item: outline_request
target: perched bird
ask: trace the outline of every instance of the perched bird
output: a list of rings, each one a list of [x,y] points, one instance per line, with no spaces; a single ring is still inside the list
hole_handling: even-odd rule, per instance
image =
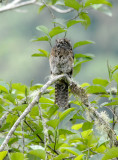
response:
[[[73,70],[73,67],[74,57],[71,44],[69,40],[65,38],[63,39],[57,39],[56,41],[56,45],[52,48],[49,60],[51,72],[52,75],[55,75],[66,74],[71,78]],[[68,84],[63,78],[62,80],[58,80],[55,84],[55,103],[60,107],[67,108],[68,106]]]

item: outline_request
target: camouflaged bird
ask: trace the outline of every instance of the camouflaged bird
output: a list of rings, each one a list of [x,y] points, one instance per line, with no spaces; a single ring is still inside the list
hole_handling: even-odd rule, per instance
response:
[[[49,60],[51,72],[52,75],[55,75],[66,74],[71,78],[73,70],[73,66],[74,58],[71,44],[69,40],[64,38],[65,39],[57,39],[56,41],[56,45],[52,48]],[[67,108],[68,106],[68,83],[64,80],[58,80],[55,84],[55,103],[60,107]]]

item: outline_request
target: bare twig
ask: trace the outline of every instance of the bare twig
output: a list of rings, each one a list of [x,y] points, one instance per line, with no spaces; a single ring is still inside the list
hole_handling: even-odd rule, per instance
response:
[[[10,10],[17,9],[17,8],[25,6],[34,4],[40,6],[42,6],[44,4],[36,1],[38,0],[21,1],[23,0],[15,0],[9,3],[4,6],[0,7],[0,12],[4,12]],[[66,13],[73,11],[74,10],[70,8],[68,9],[63,9],[65,10],[59,9],[59,8],[52,5],[53,6],[47,6],[50,8],[59,13],[63,13],[61,14]]]
[[[36,0],[31,0],[23,2],[21,2],[21,0],[16,1],[18,0],[15,1],[15,0],[13,2],[9,3],[6,5],[0,8],[0,12],[2,12],[10,10],[17,9],[17,8],[29,5],[37,3],[36,2]],[[20,2],[22,3],[19,3]]]
[[[44,3],[44,4],[48,9],[52,17],[52,19],[55,19],[56,18],[54,14],[51,9],[51,6],[50,8],[44,0],[41,1]]]
[[[58,8],[54,6],[50,6],[50,8],[51,8],[57,12],[59,13],[63,13],[62,14],[71,12],[75,9],[70,8],[63,10]]]

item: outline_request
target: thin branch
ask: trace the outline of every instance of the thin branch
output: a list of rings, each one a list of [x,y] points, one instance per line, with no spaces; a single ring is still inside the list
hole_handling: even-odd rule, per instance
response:
[[[12,2],[7,4],[4,6],[0,7],[0,12],[4,12],[10,10],[16,9],[20,7],[26,6],[34,4],[40,6],[42,6],[44,4],[36,1],[38,0],[31,0],[22,2],[21,0],[16,0],[12,1]],[[48,4],[48,7],[59,13],[63,13],[61,14],[67,13],[73,11],[73,9],[71,8],[63,10],[58,8],[59,7],[56,7],[52,5],[50,7]]]
[[[16,129],[21,122],[21,120],[25,118],[28,113],[30,112],[34,105],[38,103],[39,101],[39,99],[44,92],[45,92],[47,88],[55,82],[55,81],[64,77],[64,75],[60,75],[56,76],[52,78],[38,91],[36,96],[32,101],[21,115],[14,124],[8,133],[0,148],[0,151],[4,150],[4,147],[8,144],[9,140]]]
[[[30,128],[32,132],[36,132],[34,130],[25,119],[24,122],[29,128]],[[36,135],[40,140],[41,143],[44,143],[42,138],[36,133]]]
[[[15,2],[14,4],[14,1],[10,3],[9,3],[6,5],[0,8],[0,12],[2,12],[10,10],[17,9],[17,8],[29,5],[37,3],[36,2],[36,0],[31,0],[29,1],[18,3]],[[19,2],[20,2],[20,1],[19,0]]]
[[[52,19],[55,19],[56,18],[54,14],[51,9],[51,6],[50,8],[44,0],[41,1],[44,3],[44,4],[48,9],[52,17]]]
[[[44,142],[42,138],[36,133],[35,132],[35,131],[29,124],[26,120],[24,120],[25,124],[30,128],[33,133],[35,133],[35,134],[40,140],[40,142],[44,144]],[[48,148],[58,155],[59,155],[59,153],[48,145],[47,146]]]
[[[52,6],[49,7],[51,8],[57,12],[59,13],[63,13],[62,14],[71,12],[75,9],[70,8],[63,10],[56,7],[52,5]]]

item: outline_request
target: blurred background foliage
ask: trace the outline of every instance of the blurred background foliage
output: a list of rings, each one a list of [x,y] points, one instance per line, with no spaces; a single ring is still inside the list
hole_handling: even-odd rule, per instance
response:
[[[35,28],[40,25],[44,25],[51,29],[53,25],[50,23],[52,20],[46,7],[39,15],[38,13],[39,7],[34,5],[29,5],[31,6],[23,7],[18,9],[0,13],[0,79],[4,80],[8,82],[12,80],[12,82],[19,82],[27,84],[25,85],[30,85],[31,80],[34,80],[33,83],[45,83],[50,75],[50,70],[48,61],[46,58],[36,57],[31,57],[32,54],[37,52],[37,49],[41,48],[50,52],[51,48],[47,42],[32,42],[33,38],[42,36],[40,32]],[[89,15],[91,19],[91,24],[86,31],[83,26],[79,23],[71,27],[68,32],[67,37],[71,40],[72,44],[79,41],[86,40],[91,40],[96,42],[96,44],[91,44],[77,48],[73,53],[91,53],[95,55],[94,60],[83,64],[80,73],[76,76],[76,81],[80,83],[87,82],[91,82],[96,77],[108,78],[107,65],[107,59],[112,66],[118,64],[118,20],[118,1],[110,0],[113,6],[111,10],[113,16],[109,16],[97,11],[93,10],[89,10]],[[55,13],[59,19],[63,17],[69,18],[71,15],[71,13],[63,14],[59,14]]]

